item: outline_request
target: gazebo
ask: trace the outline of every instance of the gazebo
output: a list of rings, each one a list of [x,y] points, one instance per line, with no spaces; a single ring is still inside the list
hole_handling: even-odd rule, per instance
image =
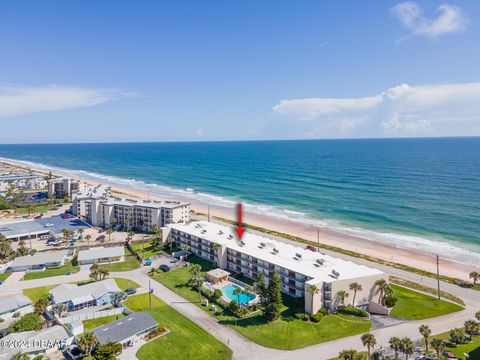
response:
[[[206,274],[206,280],[215,285],[224,281],[227,281],[230,274],[229,272],[219,268],[218,268],[210,270]]]

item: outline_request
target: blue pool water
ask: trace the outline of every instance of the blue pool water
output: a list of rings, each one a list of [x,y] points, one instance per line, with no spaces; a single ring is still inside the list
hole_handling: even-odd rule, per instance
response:
[[[255,299],[256,295],[252,293],[248,292],[241,293],[240,295],[235,295],[234,292],[239,287],[235,285],[231,284],[230,284],[221,288],[221,290],[225,296],[231,300],[235,300],[236,301],[240,304],[244,304],[249,302]]]

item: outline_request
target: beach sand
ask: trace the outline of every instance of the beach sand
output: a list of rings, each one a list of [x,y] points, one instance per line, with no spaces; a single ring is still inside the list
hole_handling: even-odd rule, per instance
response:
[[[407,249],[384,244],[377,241],[353,236],[321,227],[319,235],[320,243],[391,262],[405,265],[434,273],[436,272],[436,259],[433,248],[431,253],[427,253],[423,250]],[[244,215],[244,223],[317,242],[318,227],[286,219],[282,219],[264,214],[249,213],[248,208]],[[176,199],[149,194],[129,188],[123,188],[113,184],[108,184],[112,186],[112,191],[140,199],[159,200],[179,200],[191,202],[191,210],[200,213],[206,214],[209,207],[205,204],[192,202],[191,199]],[[441,269],[441,275],[469,280],[468,274],[474,270],[473,266],[460,263],[456,260],[443,257],[440,259]],[[210,210],[210,216],[236,221],[235,209],[211,205]],[[19,162],[1,159],[1,162],[24,168],[28,168],[34,171],[45,174],[46,170],[40,167],[28,166]],[[93,185],[99,184],[89,179],[79,179]]]

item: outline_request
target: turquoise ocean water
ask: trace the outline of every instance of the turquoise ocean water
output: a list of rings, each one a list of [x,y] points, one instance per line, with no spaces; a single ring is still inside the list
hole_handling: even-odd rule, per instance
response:
[[[232,206],[239,201],[245,202],[248,211],[264,213],[326,227],[404,247],[411,247],[456,257],[471,263],[480,263],[480,138],[437,138],[429,139],[340,140],[231,142],[74,144],[36,145],[0,145],[0,157],[25,161],[63,170],[67,173],[159,194],[184,197],[219,205]]]

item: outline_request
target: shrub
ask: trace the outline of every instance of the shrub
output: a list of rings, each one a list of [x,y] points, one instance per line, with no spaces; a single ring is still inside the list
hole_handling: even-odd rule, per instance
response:
[[[151,331],[147,334],[146,333],[145,338],[147,341],[152,339],[158,336],[166,331],[164,327],[160,325],[155,328],[155,329]]]
[[[42,318],[38,315],[34,313],[30,313],[23,316],[17,320],[12,323],[8,328],[8,333],[26,331],[38,330],[42,327],[43,322]]]
[[[306,316],[306,314],[298,312],[299,313],[295,313],[294,316],[294,318],[300,320],[304,320],[304,319]]]
[[[338,308],[338,312],[343,314],[348,315],[362,317],[368,317],[368,313],[365,310],[361,309],[351,306],[341,306],[339,307]]]
[[[0,323],[2,323],[6,320],[5,319],[0,317]]]
[[[19,318],[21,314],[19,313],[21,312],[16,312],[11,316],[14,318]]]
[[[326,308],[320,308],[317,313],[318,314],[320,314],[324,316],[328,314],[328,309]]]
[[[312,321],[316,323],[320,322],[324,315],[320,313],[316,313],[318,314],[315,314],[310,317],[311,321]]]
[[[221,290],[220,289],[216,289],[213,293],[212,297],[212,301],[217,302],[222,298],[223,294]]]
[[[385,304],[386,307],[390,308],[394,307],[398,299],[397,297],[392,294],[390,294],[386,296],[384,300]]]
[[[228,305],[228,308],[230,312],[234,315],[237,313],[239,307],[238,303],[234,300],[231,300]]]
[[[449,334],[450,336],[450,340],[455,343],[457,344],[461,344],[465,342],[466,340],[466,334],[464,329],[462,328],[455,328],[451,330]]]

